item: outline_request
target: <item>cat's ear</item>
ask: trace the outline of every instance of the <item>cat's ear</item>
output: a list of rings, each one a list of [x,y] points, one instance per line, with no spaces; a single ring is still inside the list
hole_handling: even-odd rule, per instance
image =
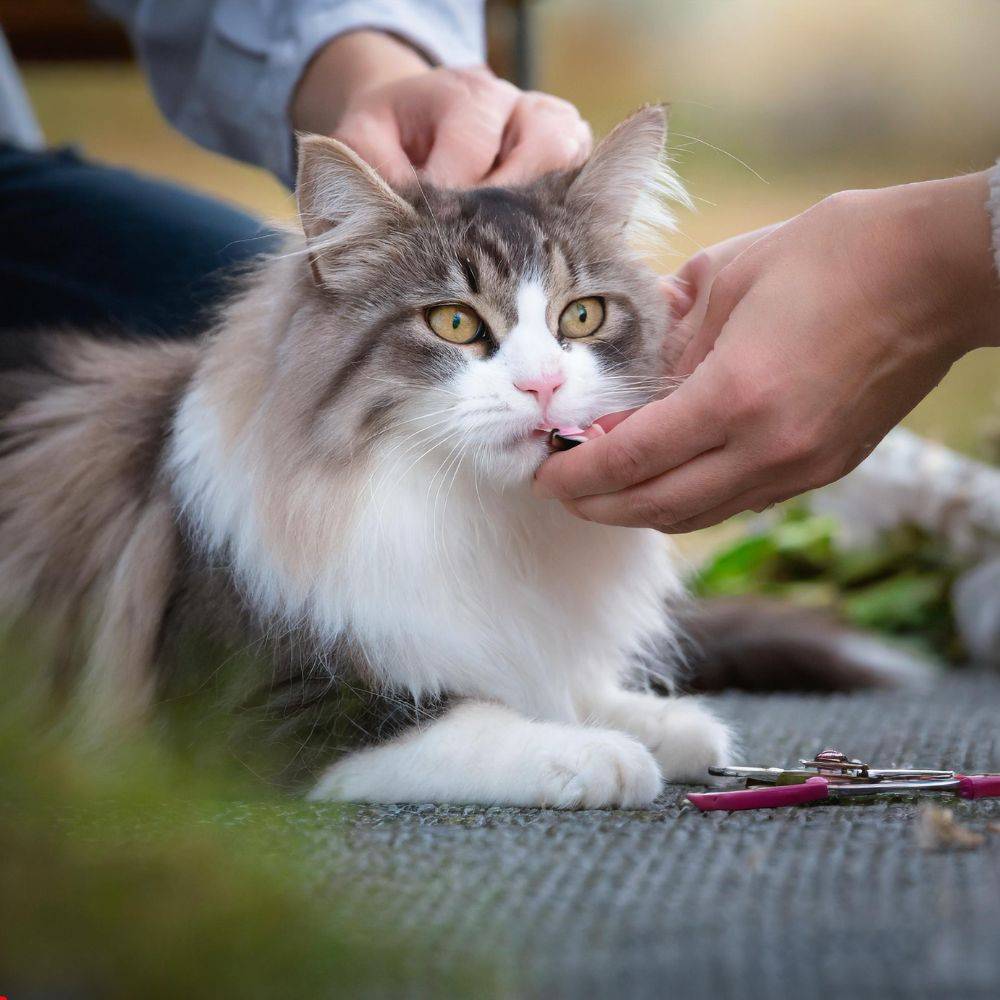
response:
[[[666,162],[664,148],[667,132],[667,111],[662,105],[650,105],[641,109],[616,127],[598,145],[569,187],[566,197],[567,203],[592,219],[594,224],[613,232],[641,238],[675,228],[673,215],[668,205],[670,200],[690,207],[690,200],[680,181]]]
[[[322,281],[342,251],[349,250],[354,260],[363,260],[367,250],[375,251],[387,235],[416,219],[416,211],[382,179],[379,174],[347,146],[332,138],[308,134],[299,139],[296,193],[299,214],[315,276]]]

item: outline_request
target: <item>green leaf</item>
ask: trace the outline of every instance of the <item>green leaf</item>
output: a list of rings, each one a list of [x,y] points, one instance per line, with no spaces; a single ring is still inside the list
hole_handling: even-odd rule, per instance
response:
[[[819,568],[827,566],[832,559],[834,539],[837,527],[836,521],[829,517],[816,516],[805,519],[797,518],[789,519],[777,525],[773,531],[774,544],[779,554],[784,557],[803,561]]]
[[[833,578],[840,586],[849,588],[869,582],[899,570],[906,559],[906,554],[880,544],[875,546],[836,552],[832,567]]]
[[[780,585],[775,591],[776,595],[799,606],[817,608],[830,608],[836,606],[839,595],[837,587],[831,582],[823,580],[810,580],[793,582]]]
[[[858,625],[899,631],[930,626],[947,601],[948,581],[942,574],[912,572],[882,580],[850,593],[843,598],[841,606],[848,619]]]
[[[760,582],[767,564],[775,557],[776,548],[773,538],[768,535],[752,535],[723,550],[700,571],[692,585],[695,592],[706,596],[742,594],[754,588],[754,584]]]

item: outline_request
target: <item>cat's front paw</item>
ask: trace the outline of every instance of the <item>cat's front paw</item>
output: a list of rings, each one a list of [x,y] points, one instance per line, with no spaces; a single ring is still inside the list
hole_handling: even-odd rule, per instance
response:
[[[732,737],[728,727],[697,702],[678,699],[663,731],[662,741],[655,752],[666,779],[673,782],[706,784],[712,780],[708,772],[709,766],[728,763],[731,759]]]
[[[584,730],[580,734],[545,749],[539,762],[541,766],[538,805],[559,808],[604,808],[611,807],[636,808],[650,804],[657,796],[662,786],[662,778],[658,764],[648,749],[629,736],[613,732]]]
[[[709,766],[727,763],[731,760],[732,738],[730,730],[698,701],[688,697],[664,698],[646,695],[641,702],[634,702],[624,721],[628,731],[635,734],[653,753],[667,782],[706,784],[712,780],[708,772]]]

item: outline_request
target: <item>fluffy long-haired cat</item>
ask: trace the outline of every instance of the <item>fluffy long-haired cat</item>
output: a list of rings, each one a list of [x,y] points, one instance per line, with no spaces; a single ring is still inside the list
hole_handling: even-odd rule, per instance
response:
[[[340,727],[337,750],[311,787],[316,797],[374,801],[447,801],[570,807],[639,806],[653,801],[664,779],[699,781],[731,752],[728,731],[698,700],[652,693],[637,670],[644,651],[672,640],[667,606],[680,592],[668,545],[657,533],[584,523],[530,494],[530,478],[547,453],[550,428],[588,428],[598,416],[649,400],[671,355],[662,291],[628,242],[636,227],[651,221],[646,195],[663,187],[680,191],[660,161],[666,123],[660,108],[646,108],[613,131],[583,167],[515,190],[395,191],[345,146],[318,136],[301,141],[298,197],[302,230],[246,280],[207,336],[185,342],[143,343],[65,334],[35,339],[37,362],[8,371],[0,381],[0,585],[8,614],[41,609],[62,627],[69,650],[82,627],[90,642],[76,685],[107,722],[142,715],[169,686],[189,632],[265,652],[264,686],[284,691],[287,705],[325,700],[347,713],[361,705],[363,719]]]

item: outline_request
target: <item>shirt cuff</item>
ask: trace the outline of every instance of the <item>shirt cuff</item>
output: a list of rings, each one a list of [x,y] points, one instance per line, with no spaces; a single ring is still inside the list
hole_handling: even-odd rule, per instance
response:
[[[1000,275],[1000,158],[989,175],[989,189],[990,193],[987,206],[991,218],[992,240],[994,259],[998,275]]]

